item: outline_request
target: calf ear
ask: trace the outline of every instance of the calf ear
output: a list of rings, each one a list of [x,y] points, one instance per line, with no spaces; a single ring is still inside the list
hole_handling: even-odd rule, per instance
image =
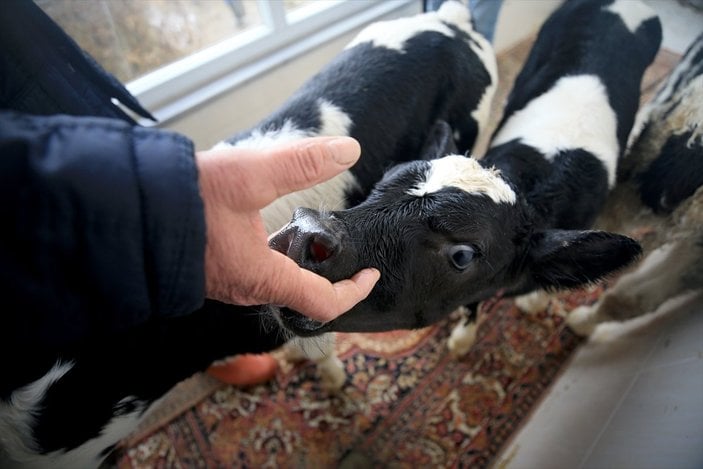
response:
[[[429,160],[440,158],[447,155],[457,153],[457,148],[453,138],[451,126],[445,120],[437,120],[429,132],[420,155],[420,159]]]
[[[600,231],[548,230],[533,234],[532,245],[529,253],[530,269],[533,280],[543,288],[571,288],[594,282],[628,265],[638,258],[642,251],[640,245],[634,240],[622,235]]]

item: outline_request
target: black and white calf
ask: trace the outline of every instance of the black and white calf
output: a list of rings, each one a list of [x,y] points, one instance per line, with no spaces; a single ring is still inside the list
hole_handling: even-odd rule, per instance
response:
[[[264,213],[271,230],[286,223],[297,204],[342,208],[361,200],[391,164],[417,158],[430,136],[438,133],[455,140],[458,147],[468,151],[485,125],[496,82],[496,63],[490,44],[473,31],[466,7],[449,1],[437,12],[372,25],[365,30],[333,61],[305,85],[280,110],[252,130],[230,140],[227,144],[242,147],[265,146],[307,136],[326,135],[351,135],[360,141],[363,155],[356,167],[328,184],[299,194]],[[218,359],[234,354],[267,352],[283,344],[288,334],[282,332],[278,323],[255,308],[234,307],[207,300],[202,310],[180,318],[157,318],[132,330],[75,344],[71,348],[26,356],[16,370],[4,370],[0,386],[0,467],[94,467],[132,430],[143,415],[169,388]]]
[[[587,231],[615,181],[616,166],[636,114],[642,75],[654,58],[661,41],[661,26],[654,12],[638,1],[572,0],[565,3],[546,21],[510,96],[504,118],[487,155],[480,160],[454,154],[429,161],[412,161],[391,169],[363,203],[348,210],[325,213],[300,208],[289,225],[271,240],[274,247],[290,254],[297,262],[334,280],[344,278],[362,266],[372,265],[382,271],[381,279],[367,299],[334,321],[324,325],[304,318],[291,310],[279,312],[285,325],[300,335],[331,331],[380,331],[428,326],[462,305],[474,305],[496,294],[517,295],[539,288],[575,287],[600,278],[631,263],[641,253],[640,245],[625,236],[597,231]],[[324,242],[330,253],[324,260],[299,254],[301,246]]]
[[[327,182],[280,198],[262,211],[267,230],[271,233],[286,224],[297,207],[304,206],[328,209],[344,209],[355,205],[364,199],[390,166],[417,159],[422,154],[436,151],[436,141],[462,152],[470,152],[482,131],[486,130],[492,101],[497,85],[497,65],[492,47],[484,37],[473,30],[469,10],[459,2],[446,1],[438,11],[399,19],[374,23],[358,34],[337,58],[296,92],[282,107],[251,130],[237,135],[218,145],[240,148],[259,148],[305,137],[348,135],[358,139],[363,154],[355,166]],[[321,337],[317,336],[310,347],[304,340],[293,340],[293,355],[306,355],[316,359],[325,387],[335,389],[342,385],[346,376],[334,352],[334,336]],[[330,245],[318,244],[300,246],[302,256],[325,256]]]
[[[483,164],[497,166],[528,199],[536,212],[538,225],[565,230],[581,230],[591,228],[616,181],[618,167],[637,114],[643,73],[654,58],[661,42],[661,26],[655,12],[639,1],[611,0],[595,2],[572,0],[567,2],[546,21],[513,87],[501,120]],[[475,306],[466,322],[454,329],[448,343],[451,352],[458,356],[468,351],[475,337]],[[543,287],[515,299],[522,311],[535,312],[544,309],[551,298]],[[585,279],[574,277],[574,282],[565,277],[555,285],[547,283],[537,287],[578,286]],[[573,274],[596,280],[586,268]],[[609,256],[609,251],[592,251],[593,256]]]
[[[655,97],[641,112],[642,131],[636,134],[625,158],[617,192],[608,205],[616,209],[617,223],[627,224],[649,208],[656,214],[660,234],[642,262],[632,271],[625,274],[592,306],[582,306],[571,312],[567,319],[571,328],[582,335],[591,334],[598,324],[610,321],[622,321],[655,311],[667,300],[680,294],[703,289],[703,33],[689,48]],[[637,200],[634,204],[622,203],[629,200]]]

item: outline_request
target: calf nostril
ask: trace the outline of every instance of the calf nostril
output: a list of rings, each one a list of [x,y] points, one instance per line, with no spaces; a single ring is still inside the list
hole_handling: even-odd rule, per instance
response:
[[[331,257],[334,252],[334,249],[330,241],[322,237],[318,236],[313,236],[310,242],[308,249],[311,260],[316,263],[320,263]]]
[[[290,248],[294,233],[286,230],[282,230],[277,233],[271,236],[269,240],[269,247],[287,256]]]

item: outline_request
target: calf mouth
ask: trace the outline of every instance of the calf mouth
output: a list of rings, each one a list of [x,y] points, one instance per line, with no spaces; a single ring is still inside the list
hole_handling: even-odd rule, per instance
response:
[[[294,212],[291,222],[269,237],[269,247],[289,257],[300,266],[326,278],[332,282],[346,278],[350,256],[348,247],[344,249],[345,230],[340,220],[334,219],[325,214],[306,208],[299,208]],[[307,337],[319,335],[330,330],[331,325],[311,319],[287,307],[273,308],[275,315],[283,327],[298,336]]]
[[[358,252],[350,242],[348,230],[342,219],[332,215],[328,212],[323,213],[307,208],[298,208],[294,212],[290,222],[269,237],[269,247],[287,256],[301,267],[317,274],[334,283],[351,276],[358,271]],[[312,319],[286,307],[274,308],[275,315],[283,327],[294,334],[303,337],[312,337],[333,330],[335,321],[325,323]]]
[[[328,332],[329,327],[329,323],[325,323],[314,320],[286,307],[282,307],[274,309],[274,314],[282,326],[287,330],[297,336],[304,337],[313,337]]]

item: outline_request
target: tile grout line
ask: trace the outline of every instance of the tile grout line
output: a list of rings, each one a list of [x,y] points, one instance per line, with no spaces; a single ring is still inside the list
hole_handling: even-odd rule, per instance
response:
[[[638,365],[636,370],[627,388],[618,401],[610,413],[608,417],[592,443],[587,450],[578,466],[579,469],[584,469],[587,461],[600,441],[603,435],[609,426],[618,410],[621,408],[622,404],[629,395],[636,382],[645,368],[645,364],[649,362],[655,351],[663,339],[664,331],[659,330],[658,334],[653,342],[652,346],[642,361]]]

